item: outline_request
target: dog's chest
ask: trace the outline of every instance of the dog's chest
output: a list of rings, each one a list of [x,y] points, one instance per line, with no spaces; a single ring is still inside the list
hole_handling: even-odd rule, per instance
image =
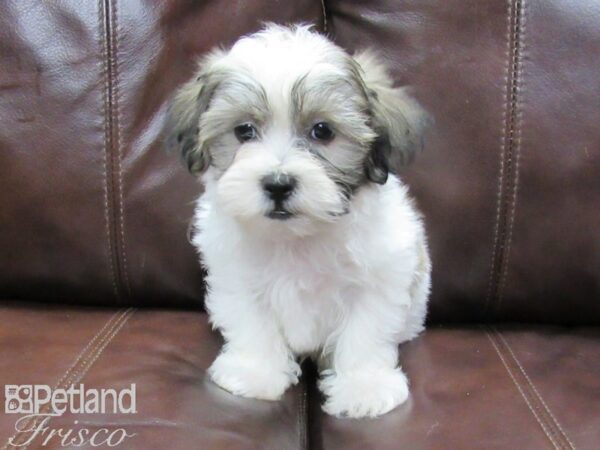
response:
[[[347,254],[334,254],[323,249],[313,249],[305,247],[296,251],[290,251],[283,257],[274,254],[270,264],[268,276],[263,275],[264,287],[264,298],[279,324],[291,348],[297,353],[308,353],[318,350],[338,327],[344,315],[344,309],[352,298],[356,289],[354,273],[357,269]]]

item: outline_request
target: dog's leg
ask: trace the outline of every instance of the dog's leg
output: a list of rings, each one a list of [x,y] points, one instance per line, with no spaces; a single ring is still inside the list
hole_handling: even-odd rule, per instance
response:
[[[362,417],[373,417],[386,413],[405,401],[409,395],[407,377],[398,366],[398,338],[405,330],[407,309],[400,306],[384,306],[384,299],[366,296],[353,304],[346,321],[336,340],[331,354],[326,358],[325,367],[322,371],[319,386],[326,398],[323,408],[326,412],[333,415],[357,418]],[[400,302],[395,305],[410,304],[410,302]],[[407,291],[404,296],[410,296]]]
[[[275,319],[269,312],[253,299],[243,295],[223,294],[212,291],[207,305],[211,312],[211,320],[224,336],[225,342],[223,349],[209,369],[209,374],[214,382],[224,389],[236,395],[267,400],[278,400],[289,386],[297,383],[300,373],[300,369],[280,332]]]

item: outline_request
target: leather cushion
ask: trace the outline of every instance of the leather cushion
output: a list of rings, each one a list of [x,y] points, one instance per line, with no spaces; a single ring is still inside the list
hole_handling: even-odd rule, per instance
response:
[[[400,360],[410,380],[411,392],[409,400],[391,413],[373,420],[336,419],[322,414],[319,407],[320,397],[313,389],[310,394],[311,442],[316,448],[345,450],[371,448],[394,450],[400,448],[415,450],[449,448],[458,449],[593,449],[600,441],[600,416],[597,411],[600,400],[600,330],[521,326],[509,328],[460,329],[439,327],[428,329],[422,336],[402,347]]]
[[[53,418],[47,425],[51,428],[78,429],[82,425],[94,432],[102,428],[112,431],[121,428],[136,435],[122,443],[123,448],[151,450],[203,448],[247,449],[252,448],[303,449],[306,441],[305,387],[302,383],[289,390],[281,401],[273,402],[244,399],[225,392],[207,379],[206,370],[222,345],[218,334],[212,331],[205,314],[192,312],[156,311],[127,309],[115,310],[55,308],[37,305],[34,309],[22,306],[7,306],[0,308],[0,368],[1,404],[4,405],[4,384],[40,384],[63,387],[82,383],[88,388],[126,388],[136,383],[137,414],[67,414]],[[20,415],[5,414],[4,409],[0,415],[0,447],[13,435],[19,444],[29,440],[30,434],[15,435],[15,423]],[[44,448],[62,448],[58,438],[50,441]],[[42,438],[37,438],[28,448],[40,446]]]

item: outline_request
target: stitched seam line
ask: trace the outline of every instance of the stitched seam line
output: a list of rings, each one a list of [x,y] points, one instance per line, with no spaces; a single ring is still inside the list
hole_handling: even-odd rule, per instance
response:
[[[117,50],[116,17],[117,13],[115,3],[111,0],[103,0],[102,11],[102,29],[105,71],[105,137],[105,150],[107,162],[106,189],[108,193],[108,222],[111,253],[115,281],[116,299],[120,302],[125,294],[130,293],[129,280],[126,272],[126,259],[124,245],[122,186],[120,138],[119,121]]]
[[[501,290],[508,266],[507,259],[512,233],[512,227],[515,209],[517,174],[518,166],[515,162],[518,156],[519,146],[515,138],[517,134],[520,138],[520,130],[516,131],[520,126],[519,97],[522,37],[522,0],[514,0],[514,6],[511,0],[508,5],[507,56],[507,65],[505,78],[506,84],[506,94],[502,118],[503,125],[500,152],[500,165],[498,183],[497,201],[491,262],[486,299],[484,309],[486,316],[490,313],[493,305],[497,309],[501,295]]]
[[[119,332],[134,313],[136,311],[130,308],[119,319],[112,328],[112,331],[101,341],[98,344],[91,353],[89,358],[84,359],[84,364],[78,373],[74,373],[72,377],[65,382],[65,388],[81,381],[109,344]],[[25,450],[30,446],[25,446],[20,449]],[[47,423],[51,422],[51,418],[46,422]]]
[[[71,373],[66,372],[61,379],[63,381],[56,384],[54,390],[59,388],[64,389],[77,382],[76,377],[81,371],[81,369],[87,363],[97,350],[121,321],[128,311],[124,311],[119,317],[107,330],[102,336],[102,337],[90,352],[84,355],[84,356],[77,364]],[[27,446],[22,446],[27,439],[27,432],[16,433],[16,439],[12,440],[12,446],[19,445],[21,449],[26,450]],[[39,412],[43,414],[49,413],[50,407],[45,407]],[[33,427],[38,426],[38,418],[35,418],[33,422]],[[22,435],[24,439],[19,439]],[[32,424],[30,421],[28,425]]]
[[[113,100],[114,112],[113,125],[116,131],[115,138],[114,147],[116,151],[116,156],[115,160],[117,169],[117,189],[119,205],[119,210],[120,252],[122,260],[122,277],[128,294],[131,295],[131,289],[129,281],[127,263],[124,223],[123,181],[122,162],[122,132],[120,118],[121,119],[119,73],[119,64],[118,60],[119,44],[117,1],[113,2],[112,15],[112,25],[110,29],[113,35],[111,42],[113,45],[113,65],[114,69],[113,78]]]
[[[502,350],[500,341],[492,335],[491,329],[486,329],[486,334],[504,367],[532,414],[555,449],[560,450],[568,449],[570,447],[565,447],[558,442],[556,433],[551,429],[547,421],[543,420],[542,415],[542,410],[536,398],[531,396],[530,391],[523,385],[519,381],[517,377],[517,373],[512,369]],[[494,332],[499,335],[498,331]]]
[[[323,19],[323,31],[326,35],[328,32],[328,25],[327,10],[325,0],[321,0],[321,4]]]
[[[117,315],[119,315],[119,310],[113,314],[105,324],[79,353],[72,364],[65,372],[59,380],[54,386],[54,389],[57,389],[63,382],[66,377],[77,367],[87,351],[114,320]],[[15,433],[4,445],[1,450],[6,450],[10,444],[11,440],[15,439],[19,433]],[[25,425],[27,429],[31,423],[31,420],[27,420]]]
[[[76,357],[74,361],[65,372],[54,386],[53,390],[68,387],[75,374],[80,372],[82,365],[86,364],[90,357],[106,338],[124,318],[130,310],[119,310],[113,314],[103,326],[80,352]],[[6,450],[9,446],[14,447],[24,442],[26,439],[18,439],[22,436],[26,436],[28,432],[16,432],[13,436],[9,438],[1,450]],[[35,418],[26,422],[23,428],[28,429],[33,425],[37,425],[39,419]],[[47,412],[50,408],[43,408],[41,413]],[[90,351],[91,346],[95,347]],[[98,344],[94,345],[97,340]]]
[[[548,431],[543,421],[539,417],[536,411],[533,407],[530,401],[519,383],[516,379],[514,375],[506,361],[499,347],[494,339],[491,335],[489,331],[486,331],[486,336],[487,336],[505,368],[514,384],[517,388],[522,397],[525,401],[528,407],[542,428],[545,434],[549,439],[557,450],[562,450],[557,444],[552,436]]]
[[[508,130],[506,148],[506,165],[504,173],[505,177],[502,189],[502,205],[501,210],[503,218],[500,224],[500,238],[497,264],[494,270],[496,291],[495,296],[495,309],[498,309],[502,295],[502,287],[503,273],[507,273],[513,221],[514,205],[510,202],[516,202],[516,187],[518,176],[517,172],[518,166],[517,162],[518,158],[519,146],[517,140],[520,135],[519,106],[519,95],[520,79],[522,30],[521,26],[522,12],[522,0],[515,0],[513,10],[512,49],[511,60],[510,105],[508,120]]]
[[[512,41],[511,37],[512,23],[512,2],[509,0],[507,12],[506,47],[505,53],[506,63],[504,79],[503,94],[504,98],[501,121],[500,158],[496,200],[496,209],[490,266],[490,271],[488,279],[488,287],[485,304],[485,312],[487,313],[494,291],[494,276],[500,241],[499,237],[501,217],[502,191],[502,184],[504,179],[505,165],[506,144],[508,108],[509,101],[510,81],[510,65],[512,49]]]
[[[109,276],[111,280],[115,298],[119,299],[119,292],[117,282],[117,275],[114,260],[114,250],[111,229],[111,215],[110,211],[112,207],[109,200],[112,198],[109,180],[109,154],[110,130],[108,125],[109,121],[109,97],[107,55],[108,54],[107,43],[105,37],[106,19],[104,0],[99,0],[98,4],[100,20],[99,21],[99,34],[101,37],[102,65],[102,75],[104,79],[104,89],[102,97],[104,114],[103,131],[103,144],[104,148],[103,167],[104,199],[104,215],[106,227],[107,253],[109,272]]]
[[[507,218],[507,226],[502,265],[500,268],[500,277],[495,309],[499,310],[501,306],[507,278],[515,217],[519,182],[519,166],[521,149],[523,122],[523,95],[524,87],[523,64],[523,58],[525,50],[526,18],[526,0],[517,0],[517,8],[516,39],[513,72],[513,85],[511,94],[514,98],[513,118],[515,131],[513,137],[513,150],[512,154],[514,167],[514,172],[512,190],[510,194],[510,211]]]
[[[114,102],[115,98],[114,92],[115,80],[114,62],[113,21],[114,8],[112,0],[105,0],[105,28],[104,32],[107,51],[106,55],[107,73],[106,71],[107,87],[108,109],[107,113],[108,121],[108,132],[110,137],[106,151],[108,152],[110,165],[110,175],[109,182],[112,194],[111,199],[112,203],[111,216],[111,235],[113,246],[114,264],[116,268],[118,292],[119,290],[119,301],[122,293],[122,271],[120,266],[121,262],[119,247],[119,217],[118,193],[119,189],[118,176],[118,154],[115,155],[115,147],[118,153],[118,144],[115,132],[115,123],[116,119]]]
[[[549,417],[548,420],[552,422],[558,434],[563,440],[564,447],[568,449],[575,450],[575,446],[569,438],[557,419],[550,409],[526,372],[523,366],[519,361],[509,344],[503,335],[495,329],[496,334],[501,340],[508,351],[519,370],[524,377],[533,392],[545,410]]]

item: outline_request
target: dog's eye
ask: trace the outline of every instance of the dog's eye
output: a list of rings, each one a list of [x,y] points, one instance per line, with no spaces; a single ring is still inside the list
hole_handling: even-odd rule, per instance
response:
[[[311,130],[310,135],[313,139],[321,141],[329,141],[333,139],[334,135],[333,131],[327,123],[323,122],[318,122],[320,123],[315,124]]]
[[[252,124],[248,123],[243,124],[239,125],[234,128],[234,132],[237,139],[242,143],[249,141],[256,138],[257,134],[256,128]]]

